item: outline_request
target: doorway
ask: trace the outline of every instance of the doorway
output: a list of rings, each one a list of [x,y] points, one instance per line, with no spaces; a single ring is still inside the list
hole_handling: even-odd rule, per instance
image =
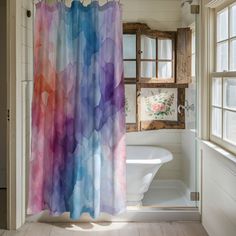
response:
[[[6,0],[2,0],[0,3],[0,33],[1,31],[0,38],[0,93],[0,141],[1,139],[0,146],[0,228],[6,228],[6,199],[6,186],[7,188],[6,179],[6,173],[7,139],[7,94],[7,90],[6,59],[7,55],[6,54],[6,42],[7,44],[6,37]]]

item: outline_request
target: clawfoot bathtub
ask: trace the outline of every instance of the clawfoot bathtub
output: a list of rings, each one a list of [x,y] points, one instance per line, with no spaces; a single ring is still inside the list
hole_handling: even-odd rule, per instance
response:
[[[127,167],[127,206],[137,206],[142,204],[142,200],[145,192],[147,192],[150,185],[154,177],[161,166],[165,163],[171,161],[173,157],[170,151],[159,147],[153,146],[127,146],[127,157],[126,161]]]

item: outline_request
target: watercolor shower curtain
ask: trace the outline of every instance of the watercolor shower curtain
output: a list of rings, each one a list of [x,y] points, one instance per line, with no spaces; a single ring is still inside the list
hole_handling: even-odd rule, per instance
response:
[[[121,213],[125,208],[126,199],[125,152],[125,125],[123,68],[122,55],[122,31],[121,10],[118,2],[109,2],[102,6],[96,1],[85,7],[78,1],[73,1],[70,8],[59,2],[49,5],[42,1],[36,5],[35,36],[34,89],[32,111],[32,153],[30,163],[30,172],[29,191],[28,214],[34,214],[46,209],[54,216],[69,211],[71,219],[77,219],[85,212],[96,218],[102,212],[113,214]]]

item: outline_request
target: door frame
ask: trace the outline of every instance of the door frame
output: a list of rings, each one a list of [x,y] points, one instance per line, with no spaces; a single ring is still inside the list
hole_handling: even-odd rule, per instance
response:
[[[25,162],[22,153],[23,149],[22,134],[22,104],[21,100],[22,96],[21,85],[21,17],[21,7],[22,1],[16,0],[7,0],[7,107],[8,111],[7,134],[7,228],[10,230],[14,230],[22,226],[25,222]]]

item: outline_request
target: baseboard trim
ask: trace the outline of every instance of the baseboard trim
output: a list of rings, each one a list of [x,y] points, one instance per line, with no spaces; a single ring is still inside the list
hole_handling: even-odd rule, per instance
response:
[[[111,216],[107,214],[102,214],[99,218],[95,220],[90,217],[86,214],[83,214],[79,221],[72,221],[69,217],[68,212],[60,216],[54,217],[51,216],[46,212],[33,216],[27,216],[27,222],[33,222],[56,223],[72,223],[95,222],[152,222],[175,221],[196,221],[200,222],[200,214],[197,208],[173,209],[165,209],[151,208],[149,209],[139,209],[135,210],[129,209],[124,213],[118,216]]]

